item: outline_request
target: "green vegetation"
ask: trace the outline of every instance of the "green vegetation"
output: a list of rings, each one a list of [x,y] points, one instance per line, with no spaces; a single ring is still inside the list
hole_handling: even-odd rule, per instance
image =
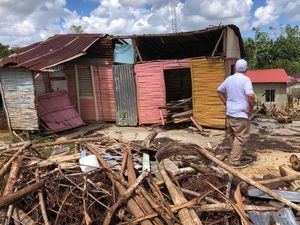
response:
[[[14,53],[17,48],[18,47],[11,48],[7,45],[4,45],[0,43],[0,58],[7,56]]]
[[[290,76],[291,75],[300,72],[300,27],[287,25],[280,30],[280,34],[273,33],[273,35],[267,32],[263,32],[256,28],[253,29],[255,33],[255,37],[244,40],[244,44],[246,55],[246,59],[249,61],[251,69],[257,69],[280,68],[284,68]],[[270,28],[270,31],[274,31],[274,28]]]

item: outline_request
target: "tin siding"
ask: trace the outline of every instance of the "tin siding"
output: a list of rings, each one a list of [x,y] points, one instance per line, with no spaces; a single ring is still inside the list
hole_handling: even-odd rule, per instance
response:
[[[96,98],[98,109],[98,116],[99,120],[106,121],[115,121],[115,106],[114,85],[112,67],[111,65],[99,65],[101,66],[96,65],[98,66],[93,66],[94,76],[95,88]]]
[[[117,125],[124,126],[136,126],[138,122],[137,115],[136,91],[135,76],[134,78],[133,65],[131,64],[125,64],[121,65],[113,65],[113,71],[115,88],[116,108],[116,119]]]
[[[139,120],[139,124],[154,124],[158,123],[161,124],[160,112],[159,107],[166,105],[166,95],[163,70],[170,69],[189,68],[189,60],[163,60],[161,61],[156,61],[143,63],[135,65],[136,80],[137,86],[137,100]],[[167,113],[163,109],[163,114]]]
[[[12,129],[21,130],[38,130],[38,119],[37,112],[35,104],[35,97],[33,80],[32,73],[27,71],[8,70],[4,70],[0,72],[3,91],[6,104],[11,123]]]

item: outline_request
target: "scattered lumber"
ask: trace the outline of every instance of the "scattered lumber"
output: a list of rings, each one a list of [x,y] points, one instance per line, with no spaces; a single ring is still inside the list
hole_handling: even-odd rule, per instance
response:
[[[241,173],[222,162],[215,157],[205,149],[201,148],[198,149],[201,154],[215,163],[222,168],[241,179],[247,183],[257,188],[268,195],[292,208],[297,209],[295,210],[300,211],[300,206],[297,205],[288,200],[274,192],[268,188],[251,179],[247,177]]]
[[[165,114],[166,122],[167,123],[178,123],[189,122],[191,121],[190,116],[192,116],[193,112],[192,107],[192,98],[186,98],[188,99],[183,99],[167,103],[167,105],[163,107],[160,107],[160,109],[166,109],[167,111],[166,116]]]
[[[299,179],[299,173],[293,174],[288,173],[284,177],[260,181],[254,181],[216,159],[210,152],[195,145],[174,142],[156,145],[151,144],[158,132],[154,129],[149,134],[144,141],[127,143],[123,141],[102,137],[71,139],[39,144],[32,144],[28,142],[6,146],[1,150],[13,153],[11,158],[5,154],[0,155],[2,176],[4,185],[0,186],[0,208],[5,210],[5,224],[52,224],[56,225],[69,224],[79,225],[84,224],[131,224],[154,225],[189,224],[193,225],[210,224],[226,224],[233,220],[240,221],[243,217],[239,211],[239,206],[235,203],[233,193],[237,186],[236,179],[244,180],[249,185],[294,209],[299,210],[300,207],[293,203],[294,199],[287,199],[282,197],[277,190],[270,190],[262,185],[282,180],[292,183]],[[247,198],[247,204],[243,206],[246,215],[249,211],[276,211],[280,208],[259,199],[242,196]],[[90,172],[85,173],[80,169],[79,159],[90,155],[95,155],[100,166],[95,167]],[[55,154],[43,153],[50,150],[55,149]],[[176,106],[182,109],[186,102]],[[69,151],[58,151],[67,147]],[[224,170],[228,172],[233,175],[224,174]],[[147,166],[143,167],[146,158]]]

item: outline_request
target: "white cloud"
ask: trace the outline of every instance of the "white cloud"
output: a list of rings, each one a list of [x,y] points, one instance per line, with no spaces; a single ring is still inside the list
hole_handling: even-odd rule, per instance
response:
[[[81,25],[84,31],[89,33],[128,34],[159,33],[172,32],[170,0],[81,0],[83,4],[88,1],[96,3],[97,6],[89,14],[81,17],[77,11],[70,11],[67,7],[66,0],[28,0],[24,1],[0,0],[0,13],[1,17],[0,28],[0,42],[5,44],[14,45],[19,45],[30,44],[44,39],[57,33],[69,33],[72,24]],[[178,18],[181,31],[185,31],[205,28],[210,25],[227,24],[231,23],[239,26],[242,31],[247,30],[253,25],[258,26],[275,23],[282,13],[288,15],[291,20],[300,20],[300,0],[266,0],[266,5],[258,8],[252,16],[251,11],[253,4],[253,0],[183,0],[178,0]]]
[[[265,6],[258,7],[255,12],[254,15],[255,20],[254,21],[252,25],[254,27],[258,27],[264,25],[273,25],[277,23],[280,16],[280,15],[285,14],[289,20],[294,21],[299,21],[300,19],[300,0],[292,0],[294,1],[286,0],[267,0]]]
[[[189,0],[183,5],[181,18],[183,29],[187,30],[192,29],[197,29],[205,27],[209,25],[227,24],[230,23],[238,25],[241,29],[246,30],[249,26],[250,11],[253,4],[252,0],[229,0],[225,1],[221,0],[204,0],[200,1],[196,0]]]
[[[62,33],[63,31],[60,25],[62,18],[67,16],[69,12],[65,10],[66,0],[48,0],[44,1],[40,0],[13,1],[7,0],[0,0],[0,13],[1,17],[0,28],[0,42],[2,43],[12,45],[10,46],[28,44],[39,41],[46,38],[55,33]]]

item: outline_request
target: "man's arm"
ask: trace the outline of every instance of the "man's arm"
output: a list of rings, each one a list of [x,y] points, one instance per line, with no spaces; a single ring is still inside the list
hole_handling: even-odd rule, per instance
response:
[[[249,118],[252,116],[255,104],[255,98],[254,94],[250,94],[252,95],[247,95],[249,107],[247,111]]]
[[[217,93],[219,97],[225,106],[226,106],[226,94],[220,91],[217,91]]]

